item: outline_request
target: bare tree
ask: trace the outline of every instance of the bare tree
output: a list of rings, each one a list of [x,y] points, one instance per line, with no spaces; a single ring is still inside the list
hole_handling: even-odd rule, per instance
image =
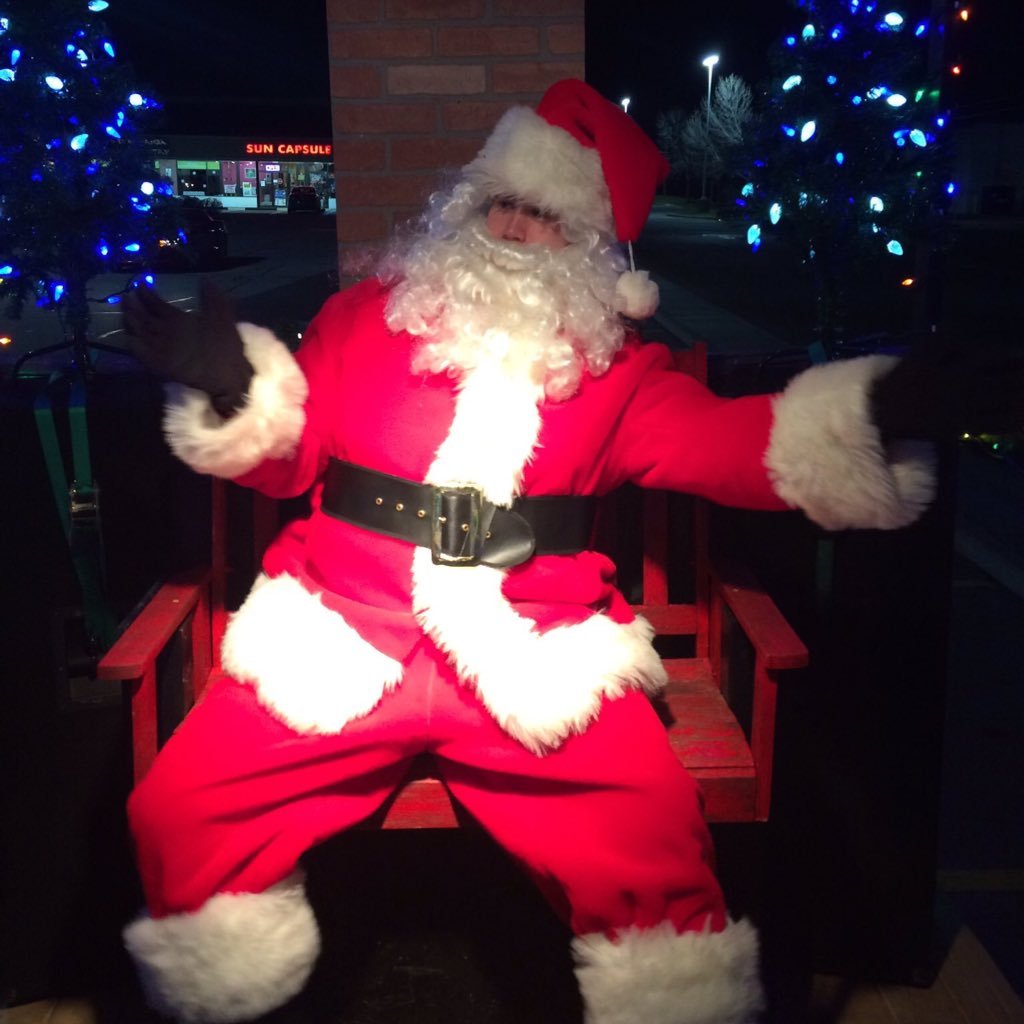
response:
[[[711,109],[710,128],[712,139],[724,148],[739,146],[744,142],[744,132],[754,118],[753,93],[740,76],[732,74],[720,79],[715,90]]]
[[[752,91],[739,75],[729,75],[719,80],[713,94],[709,122],[706,106],[702,104],[688,114],[678,108],[658,115],[657,136],[659,144],[671,164],[673,173],[685,175],[688,185],[692,176],[701,176],[706,154],[708,175],[714,179],[730,168],[732,153],[745,142],[745,134],[755,117]]]

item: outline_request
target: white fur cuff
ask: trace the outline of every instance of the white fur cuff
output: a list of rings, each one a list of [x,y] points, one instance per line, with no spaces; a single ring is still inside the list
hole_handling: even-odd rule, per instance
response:
[[[815,522],[826,529],[863,528],[890,529],[908,526],[923,513],[935,494],[935,463],[932,447],[924,442],[903,441],[884,447],[878,430],[871,418],[869,399],[871,382],[893,369],[895,357],[870,356],[815,366],[795,377],[774,403],[774,423],[765,462],[778,495],[791,506],[800,508]]]
[[[758,941],[755,929],[746,921],[730,922],[722,932],[686,932],[679,935],[668,921],[649,929],[627,928],[612,940],[598,933],[577,937],[572,944],[577,964],[576,973],[585,1007],[586,1024],[750,1024],[764,1005],[758,967]]]
[[[124,929],[125,944],[136,964],[147,999],[155,1009],[182,1021],[218,1024],[252,1020],[285,1003],[303,989],[320,949],[319,932],[299,875],[294,875],[262,893],[217,894],[194,913],[173,915],[156,920],[144,915]]]
[[[230,419],[224,420],[214,411],[207,395],[195,389],[178,386],[171,386],[164,418],[164,431],[172,451],[197,472],[232,478],[249,471],[265,459],[286,457],[293,452],[305,424],[304,404],[309,391],[304,375],[287,347],[268,330],[244,322],[238,326],[245,348],[245,355],[255,371],[244,407]]]

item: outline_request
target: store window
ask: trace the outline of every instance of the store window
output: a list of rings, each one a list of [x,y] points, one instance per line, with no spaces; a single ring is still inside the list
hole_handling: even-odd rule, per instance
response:
[[[281,163],[277,162],[262,162],[258,163],[258,180],[259,184],[258,197],[259,206],[264,207],[285,206],[287,202],[286,186]]]
[[[177,165],[177,195],[202,197],[224,195],[220,161],[204,161],[178,160]]]

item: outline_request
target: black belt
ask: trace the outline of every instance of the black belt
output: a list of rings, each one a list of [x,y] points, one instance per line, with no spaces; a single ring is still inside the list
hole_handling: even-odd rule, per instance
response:
[[[473,487],[437,487],[396,477],[332,458],[327,470],[320,508],[328,515],[373,531],[430,548],[435,565],[470,566],[480,564],[503,568],[521,564],[534,555],[573,555],[589,548],[596,500],[585,496],[544,496],[516,499],[510,509],[493,505]]]

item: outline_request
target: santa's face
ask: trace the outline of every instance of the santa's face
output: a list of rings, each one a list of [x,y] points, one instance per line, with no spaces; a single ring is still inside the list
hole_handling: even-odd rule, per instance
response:
[[[606,371],[623,340],[623,326],[613,306],[616,284],[622,261],[600,236],[565,236],[558,220],[517,200],[459,194],[462,184],[449,196],[440,193],[433,207],[437,216],[426,221],[426,229],[395,254],[388,273],[395,278],[384,316],[393,331],[405,331],[421,339],[412,363],[414,371],[463,375],[485,364],[499,365],[509,376],[523,377],[542,385],[548,399],[563,400],[574,394],[585,370],[596,376]]]
[[[541,245],[551,249],[562,249],[568,245],[557,218],[535,206],[510,197],[498,197],[491,202],[486,215],[485,225],[489,234],[496,240],[529,245]]]

